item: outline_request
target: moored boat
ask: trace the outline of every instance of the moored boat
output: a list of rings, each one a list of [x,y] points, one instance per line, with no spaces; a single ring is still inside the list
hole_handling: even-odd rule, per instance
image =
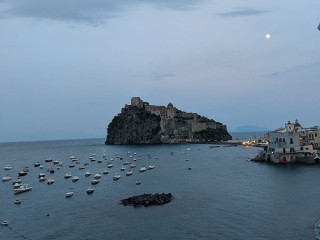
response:
[[[117,172],[113,177],[113,180],[119,180],[121,177]]]
[[[155,168],[155,166],[153,165],[149,165],[148,168],[148,170],[151,170]]]
[[[10,181],[12,178],[10,176],[6,176],[2,178],[2,180],[3,182],[8,181]]]
[[[100,181],[97,179],[93,179],[91,183],[93,185],[95,185],[99,183]]]
[[[16,204],[20,204],[21,203],[21,199],[19,198],[14,198],[14,203]]]
[[[73,196],[73,192],[71,191],[70,191],[66,193],[66,198],[69,198]]]
[[[29,187],[28,184],[24,184],[22,185],[18,188],[14,189],[14,193],[17,194],[25,192],[32,190],[32,187]]]
[[[2,221],[1,225],[4,226],[8,226],[8,221],[4,220],[5,221]]]
[[[90,172],[86,172],[85,175],[87,177],[91,175],[91,173]]]
[[[72,177],[71,173],[66,173],[64,177],[65,179],[70,178]]]
[[[99,174],[95,174],[94,178],[97,179],[101,178],[101,175]]]
[[[75,182],[79,180],[79,177],[78,176],[74,176],[72,179],[72,182]]]
[[[133,174],[132,170],[128,170],[126,173],[126,176],[131,176]]]
[[[92,194],[94,191],[94,189],[92,188],[88,188],[87,190],[87,194]]]
[[[146,171],[146,167],[141,167],[139,170],[139,172],[145,172]]]
[[[105,174],[109,174],[109,171],[108,170],[104,170],[103,173],[103,174],[107,175]]]
[[[139,181],[138,179],[136,182],[136,185],[140,185],[141,183],[140,179]]]
[[[13,167],[9,165],[6,165],[4,168],[4,170],[11,170]]]
[[[49,183],[49,185],[54,183],[54,178],[49,178],[47,182],[48,185]]]

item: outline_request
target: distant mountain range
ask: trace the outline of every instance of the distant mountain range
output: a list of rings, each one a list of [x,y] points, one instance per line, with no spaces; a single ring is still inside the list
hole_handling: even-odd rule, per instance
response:
[[[271,131],[268,128],[262,127],[251,125],[247,125],[245,126],[240,126],[235,128],[233,132],[262,132]]]

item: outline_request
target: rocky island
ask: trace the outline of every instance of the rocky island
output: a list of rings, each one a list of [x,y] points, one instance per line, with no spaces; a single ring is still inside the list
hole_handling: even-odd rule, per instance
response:
[[[164,193],[160,194],[156,193],[157,194],[144,194],[127,198],[126,199],[122,199],[120,203],[124,205],[125,206],[130,205],[135,207],[144,206],[146,207],[154,205],[161,205],[169,203],[172,199],[173,197],[171,193],[166,194]]]
[[[166,106],[155,106],[143,101],[138,97],[133,97],[131,100],[131,105],[126,105],[117,116],[115,116],[108,126],[107,131],[107,137],[105,144],[117,145],[124,144],[151,144],[174,143],[209,143],[217,141],[224,141],[232,139],[231,135],[228,133],[226,125],[223,124],[199,115],[195,113],[187,113],[180,110],[175,107],[170,103]]]

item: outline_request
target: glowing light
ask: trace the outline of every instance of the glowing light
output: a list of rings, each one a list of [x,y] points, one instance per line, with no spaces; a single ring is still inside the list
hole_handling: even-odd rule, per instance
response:
[[[270,34],[266,34],[266,38],[268,39],[272,36]]]

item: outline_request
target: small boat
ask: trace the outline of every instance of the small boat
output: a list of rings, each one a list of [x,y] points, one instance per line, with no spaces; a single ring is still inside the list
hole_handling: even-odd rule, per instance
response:
[[[17,204],[21,204],[21,199],[19,198],[14,198],[14,203]]]
[[[112,165],[111,163],[107,165],[108,168],[112,168],[113,167],[113,163]]]
[[[121,177],[117,172],[113,177],[113,180],[119,180]]]
[[[63,162],[61,161],[59,161],[58,165],[61,166],[63,165]]]
[[[187,148],[186,151],[191,151],[191,149],[189,148]]]
[[[52,162],[52,158],[48,158],[44,160],[46,161],[44,162]]]
[[[42,182],[46,180],[46,178],[44,177],[40,177],[39,180],[39,182]]]
[[[141,167],[139,170],[139,172],[145,172],[146,171],[146,167]]]
[[[70,159],[71,160],[76,159],[76,157],[75,156],[71,156]]]
[[[79,160],[76,158],[71,159],[72,162],[75,162]]]
[[[14,189],[21,188],[19,187],[23,185],[20,183],[15,183],[13,186]]]
[[[126,169],[126,167],[122,166],[120,170],[123,171],[127,170]]]
[[[94,189],[92,188],[88,188],[87,190],[87,194],[92,194],[94,191]]]
[[[74,164],[70,164],[69,167],[69,168],[73,168],[75,165]]]
[[[4,220],[5,221],[2,221],[1,225],[4,226],[8,226],[8,221]]]
[[[89,160],[93,162],[97,160],[93,157],[89,157]]]
[[[77,164],[80,164],[80,161],[78,160],[74,162]]]
[[[12,178],[9,176],[5,176],[7,177],[3,177],[2,180],[3,182],[8,181],[10,181]]]
[[[90,172],[86,172],[85,175],[86,177],[91,176],[91,173]]]
[[[133,174],[132,170],[128,170],[126,173],[126,176],[131,176]]]
[[[12,181],[12,185],[14,185],[16,183],[21,183],[23,181],[19,178],[16,179]]]
[[[137,166],[134,164],[130,164],[130,168],[135,168]]]
[[[57,160],[53,161],[53,164],[59,164],[59,162],[60,161]]]
[[[106,155],[105,153],[101,156],[105,159],[106,159]]]
[[[81,165],[79,168],[79,170],[85,169],[86,168],[85,165]]]
[[[38,178],[45,177],[45,174],[43,173],[39,173]]]
[[[126,161],[122,164],[124,165],[128,165],[132,163],[128,161],[127,161]]]
[[[19,188],[14,189],[14,193],[17,194],[25,192],[32,190],[32,187],[30,187],[26,184],[21,185]]]
[[[12,168],[12,166],[8,165],[7,164],[4,168],[4,170],[11,170]]]
[[[20,176],[24,176],[27,175],[27,172],[25,171],[21,171],[17,174]]]
[[[97,179],[93,179],[91,183],[93,185],[95,185],[99,183],[100,181]]]
[[[52,174],[54,173],[54,169],[49,169],[49,173]]]
[[[54,178],[49,178],[47,182],[48,185],[49,183],[49,185],[54,183]]]
[[[109,174],[109,171],[108,170],[104,170],[103,173],[103,174],[107,175],[105,174]]]
[[[136,162],[138,160],[135,158],[132,160]]]
[[[65,179],[70,178],[72,177],[71,173],[66,173],[64,177]]]
[[[102,160],[98,160],[98,163],[102,163]]]
[[[90,163],[86,162],[82,165],[86,166],[89,165],[89,164]]]
[[[79,180],[79,177],[78,176],[74,176],[72,179],[72,182],[75,182]]]
[[[148,170],[151,170],[155,168],[155,166],[153,165],[149,165],[148,168]]]
[[[141,183],[140,179],[139,181],[138,179],[136,182],[136,185],[140,185]]]
[[[43,165],[40,165],[39,168],[42,169],[43,169]]]
[[[97,179],[101,178],[101,175],[99,174],[95,174],[94,178]]]
[[[73,196],[73,192],[71,191],[66,193],[66,198],[69,198]]]

